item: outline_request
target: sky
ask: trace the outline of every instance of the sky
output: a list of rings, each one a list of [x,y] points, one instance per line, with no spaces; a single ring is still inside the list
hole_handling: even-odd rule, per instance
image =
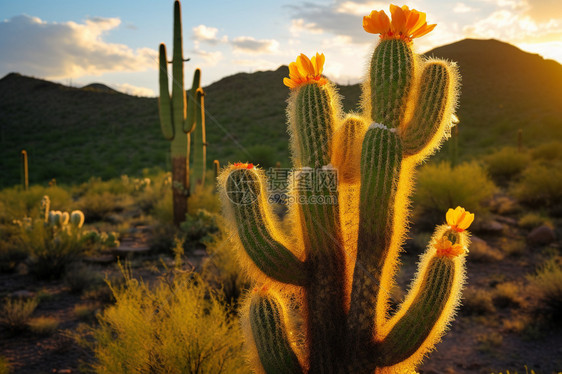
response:
[[[102,83],[120,91],[141,96],[155,96],[158,91],[158,44],[165,42],[170,59],[172,48],[173,0],[0,0],[0,77],[13,72],[79,87],[93,82]],[[202,84],[206,86],[234,73],[276,69],[281,65],[289,65],[301,52],[310,56],[318,51],[326,55],[324,75],[340,84],[357,83],[363,77],[369,56],[378,39],[376,35],[366,33],[362,28],[362,17],[372,10],[388,10],[388,2],[361,0],[296,1],[292,0],[220,0],[192,1],[183,0],[182,7],[184,57],[192,59],[185,64],[185,85],[190,87],[192,71],[197,67],[202,68]],[[496,39],[511,43],[522,49],[562,63],[562,0],[473,0],[455,1],[415,0],[405,4],[427,14],[428,24],[438,24],[433,32],[413,42],[415,50],[422,53],[439,46],[467,38]]]

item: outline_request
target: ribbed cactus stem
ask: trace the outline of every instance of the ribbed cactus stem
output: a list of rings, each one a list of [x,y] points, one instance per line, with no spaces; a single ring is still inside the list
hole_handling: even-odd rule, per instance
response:
[[[380,344],[379,349],[381,353],[378,366],[390,366],[398,363],[413,355],[422,345],[428,337],[439,319],[443,317],[447,305],[450,301],[457,270],[453,259],[445,257],[433,257],[429,262],[421,275],[421,283],[415,298],[399,320]]]
[[[380,288],[382,269],[389,253],[391,240],[393,232],[394,204],[402,158],[402,151],[401,142],[396,132],[381,125],[374,125],[368,130],[364,139],[361,160],[361,185],[359,205],[360,212],[357,245],[357,256],[353,279],[353,284],[348,322],[350,333],[354,343],[347,348],[354,350],[360,346],[368,343],[377,332],[376,321],[387,316],[376,316],[378,299]]]
[[[340,183],[356,183],[360,181],[360,167],[361,149],[364,136],[367,129],[362,119],[353,115],[347,118],[334,135],[332,160],[335,168],[338,170],[338,176]]]
[[[407,42],[401,39],[380,40],[380,42],[373,54],[371,62],[370,77],[370,89],[371,113],[372,121],[382,124],[390,128],[395,128],[399,127],[404,118],[406,106],[412,85],[414,80],[415,64],[413,52]]]
[[[219,160],[215,160],[213,161],[213,165],[214,177],[216,181],[219,175],[220,169],[220,164]]]
[[[296,149],[300,166],[316,168],[327,165],[331,162],[330,158],[331,154],[332,136],[335,124],[331,89],[326,86],[320,86],[316,84],[308,84],[301,88],[294,99],[293,109],[290,114],[294,119],[294,123],[293,134],[296,139]]]
[[[265,211],[267,202],[263,192],[259,175],[252,169],[234,169],[229,174],[226,180],[223,193],[223,201],[226,200],[232,210],[235,219],[238,236],[246,253],[257,267],[261,271],[267,276],[280,282],[297,285],[304,285],[306,277],[306,272],[303,263],[289,250],[272,236],[271,230],[275,230],[274,223]]]
[[[258,354],[260,363],[264,372],[269,373],[300,374],[303,372],[298,359],[291,345],[290,338],[290,333],[287,329],[286,322],[286,316],[281,303],[275,295],[269,294],[265,291],[255,291],[251,298],[249,310],[249,317],[252,339]]]
[[[415,110],[412,119],[402,132],[405,154],[410,155],[418,153],[426,148],[437,134],[440,126],[443,123],[447,109],[447,105],[453,100],[450,89],[451,79],[448,66],[441,62],[432,62],[425,65],[421,75],[420,84],[420,88]]]

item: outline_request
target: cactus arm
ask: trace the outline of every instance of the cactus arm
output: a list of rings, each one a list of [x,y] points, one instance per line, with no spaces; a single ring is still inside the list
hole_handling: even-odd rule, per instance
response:
[[[183,131],[188,134],[194,131],[196,127],[196,114],[200,107],[197,102],[197,92],[200,88],[201,73],[200,69],[195,69],[192,85],[192,88],[188,91],[187,96],[188,96],[187,101],[187,111],[185,120],[183,123]]]
[[[202,88],[198,88],[195,93],[196,97],[195,112],[196,125],[193,131],[190,135],[193,140],[193,175],[194,181],[191,186],[192,192],[198,187],[203,186],[205,181],[206,161],[205,117],[204,98],[205,94]]]
[[[389,40],[381,40],[379,44],[374,51],[371,62],[370,77],[370,94],[371,118],[374,122],[382,124],[390,128],[397,128],[403,121],[409,94],[414,81],[415,59],[411,48],[405,40],[397,39],[391,39]]]
[[[261,372],[269,374],[299,374],[304,372],[293,348],[295,344],[290,340],[294,333],[288,329],[289,322],[287,314],[280,299],[273,293],[262,286],[262,289],[253,291],[248,301],[247,311],[244,315],[242,324],[250,354],[250,359],[256,363]]]
[[[450,129],[453,111],[456,104],[457,80],[456,66],[443,61],[433,60],[426,63],[421,74],[419,93],[411,121],[399,130],[404,144],[404,152],[406,156],[416,155],[419,161],[435,151]]]
[[[159,101],[159,111],[161,127],[164,136],[166,140],[172,140],[174,137],[174,129],[172,115],[172,104],[170,98],[168,80],[167,60],[166,47],[162,42],[159,47],[159,86],[160,90]]]
[[[459,301],[464,275],[464,261],[460,258],[450,258],[446,256],[431,256],[431,258],[420,265],[420,281],[415,280],[409,296],[398,314],[389,323],[392,327],[384,339],[378,346],[378,366],[391,366],[408,360],[413,365],[419,363],[424,356],[440,339],[454,313]]]
[[[266,206],[267,202],[262,182],[263,175],[257,173],[255,169],[236,169],[232,167],[222,172],[225,176],[224,182],[220,183],[223,203],[228,207],[230,222],[234,226],[234,230],[242,245],[245,252],[255,266],[266,276],[279,282],[301,286],[306,283],[306,275],[305,264],[301,261],[276,238],[280,236],[275,230],[273,219]]]
[[[401,142],[395,131],[390,130],[384,127],[371,126],[364,137],[361,161],[361,177],[359,230],[357,244],[357,258],[353,278],[351,300],[348,322],[350,333],[354,342],[347,347],[351,350],[369,343],[377,333],[377,326],[386,316],[376,308],[381,285],[383,266],[389,256],[393,231],[394,206],[401,166],[402,156],[402,149]]]

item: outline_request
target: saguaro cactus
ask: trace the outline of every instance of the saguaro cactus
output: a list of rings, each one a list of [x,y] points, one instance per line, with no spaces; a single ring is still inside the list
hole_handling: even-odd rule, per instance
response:
[[[26,149],[21,151],[22,171],[22,185],[23,189],[27,191],[29,187],[29,183],[28,164],[28,158]]]
[[[394,315],[389,314],[389,295],[394,283],[398,257],[408,223],[408,202],[415,166],[432,153],[450,133],[457,99],[458,75],[454,64],[434,59],[422,59],[411,52],[412,39],[431,31],[435,25],[427,26],[424,13],[391,5],[392,22],[383,11],[374,11],[363,19],[366,32],[381,34],[381,40],[373,53],[367,81],[363,86],[362,114],[341,116],[338,96],[332,84],[321,75],[325,56],[318,54],[310,59],[301,54],[289,67],[289,77],[283,81],[291,90],[288,111],[294,166],[288,224],[280,225],[268,204],[265,173],[251,164],[234,164],[224,168],[218,180],[226,219],[242,264],[259,285],[246,299],[242,312],[247,347],[256,372],[279,373],[410,373],[440,339],[457,307],[464,279],[464,259],[469,241],[466,231],[474,216],[459,207],[447,211],[446,224],[437,226],[425,253],[421,257],[416,275],[405,300]],[[332,177],[336,171],[339,177],[334,189]]]
[[[205,135],[203,90],[200,86],[200,69],[195,70],[192,87],[187,96],[184,87],[184,74],[183,63],[188,60],[183,58],[181,15],[180,2],[175,0],[174,7],[174,37],[172,67],[172,93],[170,98],[169,90],[166,47],[164,43],[159,44],[159,82],[160,86],[159,109],[161,126],[164,137],[171,142],[172,178],[174,219],[176,225],[184,221],[187,210],[187,200],[191,191],[199,184],[203,184],[205,171]],[[190,157],[191,133],[193,133],[193,140],[194,154],[193,158],[195,183],[190,186]]]

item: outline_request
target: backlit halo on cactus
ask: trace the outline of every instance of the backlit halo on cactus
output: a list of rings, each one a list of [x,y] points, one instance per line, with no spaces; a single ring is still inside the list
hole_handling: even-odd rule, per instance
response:
[[[288,87],[293,89],[308,83],[316,83],[319,85],[325,85],[328,81],[321,76],[325,59],[324,55],[316,53],[310,60],[306,55],[302,54],[298,56],[296,62],[289,63],[289,78],[284,78],[283,83]]]
[[[321,75],[325,58],[320,53],[310,59],[301,54],[289,67],[289,77],[283,81],[291,90],[287,111],[294,168],[290,177],[289,212],[285,222],[279,223],[268,202],[267,179],[263,170],[248,164],[235,164],[223,169],[218,179],[221,199],[230,236],[241,263],[259,287],[246,298],[241,312],[249,354],[255,371],[263,373],[411,373],[442,336],[458,306],[464,281],[464,264],[469,242],[467,229],[474,216],[460,208],[447,213],[447,222],[437,227],[418,265],[418,270],[405,299],[393,316],[389,312],[390,291],[394,286],[398,260],[408,224],[410,195],[415,167],[438,148],[454,124],[459,78],[454,63],[416,56],[411,49],[412,39],[431,31],[435,25],[427,26],[424,13],[404,7],[391,6],[392,21],[382,12],[374,12],[363,20],[367,32],[381,33],[381,39],[372,56],[367,81],[363,86],[362,112],[348,115],[342,114],[339,96],[331,83]],[[302,188],[302,181],[312,181],[312,187]],[[335,188],[330,182],[336,174]]]
[[[402,39],[409,43],[415,38],[420,37],[430,32],[435,28],[436,24],[431,25],[427,25],[426,18],[426,14],[418,11],[414,9],[410,10],[408,6],[405,5],[401,7],[391,4],[390,9],[392,20],[391,22],[384,11],[378,11],[374,10],[367,16],[363,17],[363,27],[365,31],[375,34],[380,34],[381,39]]]

